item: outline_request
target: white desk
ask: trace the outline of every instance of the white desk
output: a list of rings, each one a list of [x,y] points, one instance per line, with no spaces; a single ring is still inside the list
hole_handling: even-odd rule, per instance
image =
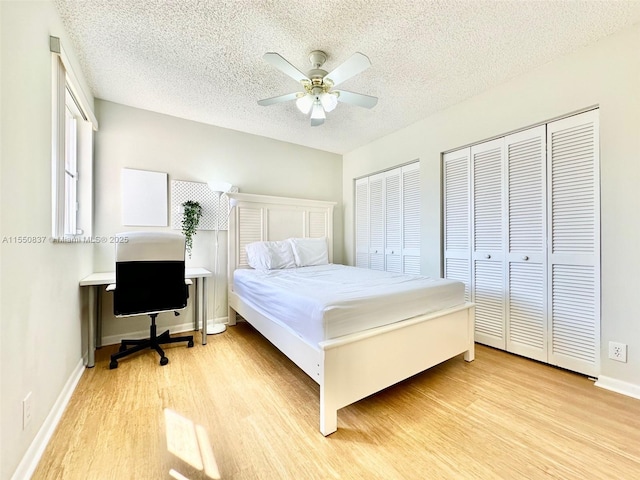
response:
[[[80,281],[79,285],[82,287],[89,287],[89,310],[88,335],[88,360],[87,367],[90,368],[95,365],[95,352],[96,346],[101,346],[101,328],[102,324],[100,298],[100,289],[106,285],[115,283],[115,272],[100,272],[91,274]],[[196,299],[194,307],[194,330],[198,330],[201,324],[203,331],[202,339],[202,344],[206,345],[206,320],[207,298],[206,279],[212,276],[212,272],[204,268],[199,267],[185,268],[185,278],[191,279],[195,279]]]

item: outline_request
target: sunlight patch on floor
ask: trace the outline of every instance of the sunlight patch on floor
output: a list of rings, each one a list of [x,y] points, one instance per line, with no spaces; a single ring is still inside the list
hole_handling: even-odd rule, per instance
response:
[[[185,462],[192,467],[200,471],[203,471],[208,478],[216,480],[221,478],[219,471],[212,449],[206,429],[201,425],[197,425],[191,420],[168,408],[164,410],[165,417],[167,446],[168,451]],[[177,480],[187,480],[189,479],[174,469],[170,469],[170,475]]]

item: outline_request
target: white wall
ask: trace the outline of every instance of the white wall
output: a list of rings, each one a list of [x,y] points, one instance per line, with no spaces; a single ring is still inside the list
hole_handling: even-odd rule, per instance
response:
[[[1,148],[1,266],[0,415],[0,479],[5,480],[11,477],[70,378],[79,371],[83,352],[86,347],[85,334],[86,303],[81,298],[78,281],[92,271],[92,250],[90,245],[50,244],[48,240],[51,233],[51,57],[49,50],[49,35],[60,36],[67,51],[72,57],[73,51],[51,2],[13,2],[1,1],[0,5],[1,37]],[[32,391],[33,408],[31,425],[22,430],[22,399]],[[7,243],[12,236],[23,236],[47,238],[44,244],[30,245]]]
[[[170,178],[195,181],[228,180],[245,192],[344,201],[336,210],[335,260],[353,263],[353,178],[420,157],[423,194],[423,274],[440,274],[440,153],[593,105],[600,105],[602,179],[602,374],[640,386],[640,326],[634,310],[639,281],[640,259],[633,248],[640,243],[640,223],[636,219],[640,199],[640,27],[634,27],[437,114],[344,156],[344,166],[340,156],[104,102],[96,102],[101,129],[96,138],[96,176],[95,235],[107,235],[120,230],[120,169],[126,167],[169,172]],[[94,254],[91,245],[52,245],[47,242],[41,246],[0,243],[0,480],[10,479],[80,361],[86,345],[84,338],[86,309],[77,281],[94,270]],[[50,235],[51,59],[48,46],[49,35],[59,36],[72,57],[71,44],[50,1],[1,1],[0,6],[0,112],[1,198],[0,237]],[[212,267],[210,232],[201,232],[196,236],[193,263]],[[605,348],[609,339],[629,343],[629,363],[607,361]],[[114,252],[109,246],[95,250],[95,270],[112,270]],[[104,334],[146,329],[146,321],[134,326],[106,318]],[[22,400],[29,391],[33,396],[33,419],[29,428],[22,430]]]
[[[344,156],[343,197],[345,208],[345,262],[353,265],[353,179],[416,158],[421,159],[422,206],[422,273],[434,276],[440,275],[441,237],[441,190],[440,165],[441,153],[595,105],[600,105],[602,255],[602,324],[601,338],[602,374],[640,388],[640,324],[636,311],[637,292],[640,285],[640,256],[635,253],[640,241],[640,224],[637,211],[640,204],[640,42],[640,26],[636,26],[526,74],[356,150]],[[629,344],[628,364],[607,360],[607,344],[612,340]]]
[[[165,172],[169,174],[169,180],[182,180],[198,182],[227,181],[238,187],[241,192],[336,201],[335,222],[334,262],[342,261],[342,156],[253,135],[198,123],[96,99],[96,113],[100,126],[95,145],[95,235],[108,236],[117,232],[136,229],[122,226],[121,187],[121,169],[128,168]],[[112,300],[109,294],[103,294],[103,340],[113,342],[129,332],[148,333],[148,319],[142,317],[118,319],[112,316]],[[213,271],[214,233],[209,231],[198,231],[194,239],[192,258],[187,260],[187,266],[201,266]],[[220,232],[220,247],[216,318],[220,321],[227,316],[226,287],[226,232]],[[95,271],[114,270],[114,245],[96,246]],[[178,323],[189,323],[192,314],[189,308],[178,319],[167,313],[159,316],[158,324],[162,327]],[[213,282],[209,282],[209,318],[213,319]],[[167,228],[155,227],[151,230],[171,230]]]

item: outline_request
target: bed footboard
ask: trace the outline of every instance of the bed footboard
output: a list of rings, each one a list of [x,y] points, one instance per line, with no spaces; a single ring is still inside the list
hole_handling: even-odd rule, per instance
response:
[[[337,410],[456,356],[463,353],[466,361],[474,360],[474,319],[475,309],[472,303],[447,310],[329,341],[320,343],[323,354],[320,388],[320,432],[326,436],[337,430]]]

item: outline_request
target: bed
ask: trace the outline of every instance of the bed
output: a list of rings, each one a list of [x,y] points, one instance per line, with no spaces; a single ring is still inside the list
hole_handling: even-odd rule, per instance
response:
[[[228,193],[233,207],[229,220],[228,255],[228,289],[229,325],[235,325],[236,312],[320,385],[320,432],[326,436],[337,430],[338,410],[368,396],[460,354],[469,362],[474,359],[474,305],[460,300],[460,284],[445,280],[435,283],[431,302],[425,303],[414,295],[411,309],[399,314],[395,305],[412,303],[399,297],[375,305],[377,295],[367,298],[365,293],[358,293],[358,306],[373,304],[371,311],[363,310],[359,318],[371,317],[369,323],[362,323],[350,316],[353,304],[340,305],[332,310],[334,314],[320,324],[307,321],[313,308],[303,305],[298,310],[270,304],[266,308],[248,285],[268,280],[273,282],[272,289],[285,287],[292,282],[304,285],[303,274],[332,284],[336,283],[332,275],[359,276],[361,272],[353,267],[325,265],[284,271],[262,272],[250,269],[245,246],[258,242],[284,240],[290,238],[327,239],[329,264],[333,259],[333,202],[286,198],[240,193]],[[278,290],[267,290],[266,297],[279,298]],[[290,307],[296,304],[290,299],[284,299],[279,304]],[[383,290],[394,290],[385,284]],[[315,285],[306,288],[318,290]]]

